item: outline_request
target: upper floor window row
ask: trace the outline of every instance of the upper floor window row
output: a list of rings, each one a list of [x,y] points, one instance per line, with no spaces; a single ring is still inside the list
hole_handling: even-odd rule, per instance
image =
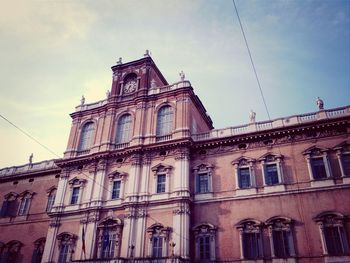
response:
[[[24,216],[28,214],[29,212],[31,202],[33,197],[35,193],[33,192],[28,191],[24,191],[24,192],[18,195],[18,194],[12,192],[6,195],[5,196],[5,200],[3,201],[0,213],[1,217],[7,217]]]

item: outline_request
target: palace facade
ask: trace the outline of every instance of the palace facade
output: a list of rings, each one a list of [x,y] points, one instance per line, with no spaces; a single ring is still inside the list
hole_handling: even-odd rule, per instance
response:
[[[118,62],[113,68],[112,87],[105,100],[90,104],[81,103],[71,115],[72,125],[64,158],[0,169],[0,199],[1,207],[0,230],[0,262],[23,263],[107,262],[112,263],[135,262],[240,262],[244,263],[349,262],[350,217],[350,106],[326,110],[322,107],[316,112],[286,117],[263,122],[255,122],[253,115],[249,124],[222,129],[213,129],[212,121],[190,83],[181,76],[181,81],[169,85],[147,52],[142,59],[126,63]]]

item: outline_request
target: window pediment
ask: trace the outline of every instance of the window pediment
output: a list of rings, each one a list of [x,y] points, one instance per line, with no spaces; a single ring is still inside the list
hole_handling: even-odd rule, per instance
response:
[[[36,192],[25,190],[27,191],[25,191],[18,195],[21,199],[25,198],[26,197],[30,198],[37,193],[34,193]]]
[[[9,193],[4,196],[5,200],[11,201],[9,200],[15,200],[19,195],[18,194],[14,192],[11,192]]]
[[[116,171],[108,175],[108,178],[112,181],[116,179],[125,179],[128,175],[128,174],[124,172],[120,172]]]
[[[256,232],[260,232],[261,228],[263,224],[263,223],[257,220],[253,219],[245,219],[236,224],[236,228],[241,230],[245,232],[252,232],[252,233]]]
[[[164,165],[166,164],[159,163],[159,164],[151,168],[151,170],[155,173],[159,173],[161,172],[168,173],[173,167],[169,165]]]
[[[195,235],[204,234],[214,234],[217,230],[217,228],[213,225],[209,223],[202,223],[193,227],[192,230],[194,231]]]
[[[335,150],[342,152],[350,153],[350,142],[345,141],[337,145],[332,149]]]
[[[314,156],[312,157],[322,156],[330,150],[328,148],[324,148],[315,146],[313,146],[307,149],[303,152],[303,155]]]
[[[209,164],[203,163],[199,165],[194,168],[193,170],[199,173],[202,172],[209,172],[207,171],[211,172],[213,169],[215,167]]]
[[[109,216],[107,217],[101,221],[98,225],[98,227],[113,227],[122,226],[123,224],[122,220],[118,218],[116,218],[112,216]]]
[[[68,183],[71,187],[75,186],[79,187],[84,185],[87,181],[86,179],[80,179],[76,177],[72,178],[72,179],[68,181]]]
[[[261,163],[261,161],[266,162],[276,162],[281,160],[282,158],[283,160],[283,155],[271,153],[267,153],[265,154],[258,159]]]
[[[255,159],[247,157],[246,157],[243,156],[238,158],[233,161],[232,160],[232,165],[244,166],[248,166],[256,161]]]

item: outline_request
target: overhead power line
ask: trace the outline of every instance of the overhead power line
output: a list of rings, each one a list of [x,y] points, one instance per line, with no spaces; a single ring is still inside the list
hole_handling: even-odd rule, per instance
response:
[[[250,49],[248,43],[243,27],[241,22],[237,7],[236,8],[235,0],[232,0],[235,10],[240,26],[241,31],[245,42],[246,48],[247,48],[251,63],[255,76],[260,92],[269,120],[271,120],[271,119],[267,105],[265,99],[261,85],[259,79],[255,66]]]
[[[3,119],[11,125],[17,129],[32,140],[34,141],[51,153],[57,157],[59,157],[59,158],[61,157],[52,150],[43,144],[41,143],[36,139],[28,133],[19,127],[2,115],[0,113],[0,117]]]

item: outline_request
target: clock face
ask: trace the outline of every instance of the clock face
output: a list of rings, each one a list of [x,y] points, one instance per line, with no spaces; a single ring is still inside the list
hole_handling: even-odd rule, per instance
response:
[[[136,89],[137,83],[135,79],[130,79],[132,80],[128,80],[124,85],[123,90],[124,93],[131,93],[135,91],[136,91]]]

